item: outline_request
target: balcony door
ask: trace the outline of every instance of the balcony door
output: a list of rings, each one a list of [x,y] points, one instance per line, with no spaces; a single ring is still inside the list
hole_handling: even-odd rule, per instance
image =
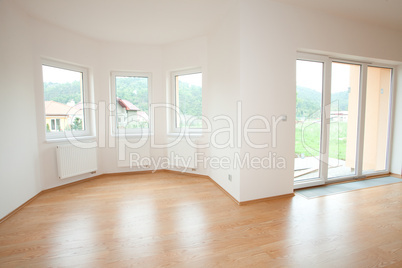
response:
[[[357,178],[389,172],[388,158],[392,89],[392,68],[371,64],[332,59],[327,57],[300,53],[296,63],[296,120],[294,174],[295,188],[305,187],[323,184],[330,182]]]

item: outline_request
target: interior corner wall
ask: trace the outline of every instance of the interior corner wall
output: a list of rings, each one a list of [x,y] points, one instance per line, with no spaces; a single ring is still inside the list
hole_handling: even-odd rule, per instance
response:
[[[209,176],[224,189],[236,199],[240,201],[240,171],[239,167],[234,165],[240,149],[237,145],[237,137],[236,132],[237,122],[237,102],[240,98],[240,30],[239,4],[234,2],[231,8],[221,22],[208,37],[208,91],[205,97],[205,105],[204,110],[212,125],[212,133],[218,129],[230,127],[229,123],[224,120],[213,120],[218,116],[227,116],[233,124],[235,130],[231,138],[228,133],[221,133],[214,136],[207,136],[211,143],[207,153],[213,158],[222,159],[227,157],[230,159],[231,165],[227,167],[223,166],[219,168],[209,166]],[[233,146],[227,146],[223,149],[218,146],[224,144],[233,139]],[[229,175],[233,177],[229,181]]]
[[[244,201],[289,193],[293,191],[294,146],[296,89],[295,91],[296,55],[297,50],[311,50],[387,60],[402,61],[402,51],[400,47],[402,36],[400,32],[386,29],[334,16],[310,9],[306,9],[278,2],[266,0],[242,0],[240,10],[240,38],[241,42],[240,59],[241,64],[240,77],[240,89],[243,108],[243,114],[245,118],[258,114],[264,116],[273,124],[272,116],[287,115],[287,122],[279,122],[276,133],[277,146],[273,148],[271,134],[257,134],[252,137],[255,144],[260,144],[267,141],[271,144],[267,149],[256,149],[246,145],[242,147],[241,154],[259,157],[268,155],[268,153],[276,154],[278,160],[281,156],[287,161],[284,169],[276,167],[264,169],[241,169],[240,201]]]
[[[162,62],[163,66],[163,77],[165,78],[164,91],[166,94],[163,103],[175,104],[171,100],[172,89],[171,72],[178,71],[196,69],[200,68],[202,72],[202,88],[203,114],[205,114],[207,104],[205,100],[209,90],[208,89],[207,42],[207,36],[201,36],[185,40],[179,41],[164,45],[162,48],[163,54]],[[169,135],[171,120],[166,113],[166,109],[161,118],[168,118],[168,120],[164,120],[160,125],[164,128],[159,134],[166,144],[171,143],[175,143],[180,136],[174,135]],[[207,175],[208,171],[202,164],[196,166],[195,170],[190,169],[186,169],[186,173],[191,173],[203,175]],[[191,136],[190,139],[196,144],[200,144],[207,137],[203,136]],[[189,146],[186,138],[182,138],[178,143],[177,146],[184,148]],[[164,151],[166,157],[171,158],[169,151],[181,156],[181,153],[176,151],[177,150],[172,148]],[[202,148],[198,148],[194,151],[199,155],[206,155],[207,151]],[[183,170],[182,166],[177,168],[170,166],[169,169],[176,170]]]
[[[206,67],[206,38],[202,37],[182,41],[167,45],[146,45],[110,42],[92,39],[35,19],[31,20],[34,35],[33,50],[34,61],[35,93],[37,108],[37,119],[38,139],[43,185],[44,189],[51,188],[90,177],[98,174],[136,171],[157,168],[152,166],[148,168],[120,166],[118,162],[119,152],[124,151],[126,156],[128,151],[136,152],[145,157],[151,156],[156,159],[166,156],[166,150],[149,148],[151,136],[147,137],[149,141],[140,148],[132,149],[139,138],[131,137],[126,140],[112,135],[111,127],[109,118],[110,114],[109,105],[114,103],[110,94],[110,80],[112,71],[119,71],[143,73],[151,73],[151,97],[153,103],[166,103],[166,73],[168,69],[181,69],[196,66]],[[91,99],[98,108],[95,112],[96,140],[98,144],[98,172],[94,175],[82,175],[62,180],[58,179],[55,152],[55,147],[66,142],[46,142],[46,136],[43,118],[44,111],[43,102],[43,93],[41,77],[41,57],[43,57],[74,64],[89,68],[90,74],[90,89],[93,93]],[[156,110],[154,132],[152,136],[157,144],[163,144],[166,140],[166,112]],[[129,145],[120,147],[123,141]]]
[[[393,98],[394,98],[393,129],[392,137],[391,150],[391,167],[390,171],[395,174],[402,175],[402,115],[402,65],[399,65],[394,75],[396,84]]]
[[[97,86],[95,88],[98,103],[105,103],[107,108],[111,104],[115,104],[110,95],[111,72],[116,71],[143,73],[151,74],[150,88],[152,102],[157,103],[162,103],[165,97],[163,80],[162,75],[162,50],[160,46],[152,45],[129,44],[109,42],[101,42],[99,53],[99,64],[96,75]],[[123,167],[118,165],[119,155],[122,151],[129,157],[129,153],[136,152],[142,157],[147,157],[151,156],[156,158],[165,154],[158,149],[150,150],[150,140],[151,136],[147,136],[145,144],[139,148],[129,148],[136,147],[136,143],[141,144],[145,140],[138,137],[129,137],[125,139],[112,135],[112,127],[109,120],[110,110],[106,109],[101,119],[96,123],[104,125],[98,129],[98,137],[100,140],[99,152],[100,150],[100,164],[103,168],[103,173],[114,173],[146,170],[147,168],[135,167],[131,168],[127,166]],[[164,117],[160,117],[160,111],[156,111],[155,120],[155,141],[158,145],[162,139],[160,134],[164,129],[165,122]],[[150,169],[155,168],[151,165]]]
[[[4,217],[41,191],[41,184],[40,179],[37,140],[35,102],[31,101],[35,98],[33,83],[34,78],[32,73],[33,65],[30,24],[25,14],[21,13],[6,1],[0,1],[0,90],[1,94],[0,101],[1,126],[0,137],[0,219]]]
[[[266,118],[270,132],[247,134],[249,141],[244,140],[241,154],[243,158],[247,157],[258,159],[264,159],[264,167],[254,168],[250,166],[241,170],[240,197],[241,201],[245,201],[293,193],[293,161],[294,149],[291,145],[294,141],[294,125],[296,96],[294,92],[295,78],[295,31],[291,20],[287,20],[283,10],[279,9],[275,3],[268,4],[263,1],[241,1],[241,9],[241,76],[241,95],[243,115],[243,124],[257,115]],[[266,124],[259,120],[253,120],[250,128],[264,128]],[[276,120],[284,115],[288,117],[286,122]],[[257,149],[260,144],[267,144],[267,148]]]
[[[55,152],[55,147],[66,142],[46,142],[46,135],[43,121],[39,120],[38,125],[40,157],[41,161],[42,177],[45,189],[51,188],[105,173],[116,173],[143,170],[148,168],[121,166],[118,165],[119,152],[133,150],[129,147],[135,147],[139,137],[133,137],[122,139],[112,134],[110,122],[110,106],[115,104],[110,95],[110,80],[112,71],[151,73],[151,95],[153,102],[161,102],[164,98],[164,89],[162,81],[162,66],[161,61],[162,55],[160,46],[128,44],[94,40],[43,22],[34,20],[33,24],[35,28],[35,49],[34,53],[36,61],[35,67],[36,87],[37,117],[42,119],[44,114],[43,99],[44,99],[40,71],[40,58],[44,57],[67,62],[89,68],[90,74],[90,89],[92,93],[91,100],[96,106],[94,121],[96,135],[95,139],[98,145],[98,169],[97,174],[91,175],[85,174],[61,180],[58,179]],[[134,150],[142,156],[149,156],[149,141],[144,146]],[[163,118],[158,119],[157,124],[163,124]],[[125,145],[120,146],[124,139]]]
[[[26,118],[35,117],[29,123],[19,124],[17,129],[31,124],[35,125],[34,131],[30,132],[30,138],[20,142],[21,144],[30,141],[29,145],[36,147],[36,155],[33,161],[26,164],[34,165],[36,170],[40,173],[38,190],[48,189],[101,174],[144,170],[144,168],[134,168],[122,167],[117,164],[119,149],[118,145],[121,139],[112,135],[109,120],[109,104],[113,103],[110,94],[110,75],[112,71],[126,71],[151,73],[151,95],[153,103],[164,103],[166,99],[166,89],[165,76],[166,68],[185,68],[189,65],[201,65],[206,68],[206,38],[200,38],[164,46],[154,45],[127,44],[95,40],[28,16],[21,19],[21,15],[13,18],[13,13],[8,8],[1,11],[11,13],[1,18],[4,20],[3,27],[11,26],[1,32],[6,37],[11,36],[7,43],[2,43],[4,56],[10,61],[9,57],[15,56],[12,52],[19,48],[17,59],[23,58],[20,63],[30,62],[25,69],[16,61],[2,68],[7,68],[2,74],[16,72],[15,76],[25,70],[24,79],[20,79],[18,83],[26,83],[25,91],[32,90],[31,95],[25,94],[19,98],[27,101],[24,105],[24,111],[32,107],[32,111],[23,117],[13,117],[13,122],[21,121],[25,122]],[[96,137],[94,138],[98,144],[98,174],[91,175],[85,174],[62,180],[58,179],[55,149],[57,145],[68,143],[63,141],[47,142],[44,124],[44,99],[41,70],[41,58],[51,59],[89,68],[90,90],[92,94],[89,99],[99,108],[94,112],[95,117]],[[155,117],[155,142],[159,144],[164,142],[166,135],[166,113],[162,112]],[[171,53],[174,49],[177,55],[185,49],[189,53],[182,53],[179,58],[164,57],[164,52]],[[150,151],[153,157],[164,157],[167,153],[163,150],[156,149]],[[142,154],[149,154],[149,148],[141,148],[136,151]],[[2,92],[2,100],[12,103]],[[129,138],[127,142],[134,143],[138,138]],[[5,7],[13,6],[10,2],[4,1]],[[9,160],[3,163],[8,163],[13,159],[5,155],[1,155]],[[14,159],[13,165],[9,164],[9,168],[15,166],[18,161]],[[21,32],[19,39],[14,34],[19,31]],[[15,6],[15,12],[19,13],[20,9]],[[15,91],[13,95],[9,94],[10,98],[19,92]],[[24,146],[26,151],[30,146]],[[195,51],[202,47],[202,51]],[[192,59],[188,54],[194,55]],[[14,44],[14,38],[18,44]]]
[[[34,100],[36,104],[36,127],[38,135],[37,141],[39,152],[39,165],[41,173],[41,180],[43,185],[43,189],[47,189],[73,182],[97,175],[81,175],[61,180],[59,179],[57,169],[56,150],[56,146],[62,144],[68,144],[67,141],[50,142],[46,140],[44,97],[42,75],[42,58],[73,64],[85,67],[89,69],[89,81],[90,93],[93,89],[96,93],[91,95],[88,101],[96,103],[97,93],[97,81],[94,77],[98,70],[99,60],[99,45],[97,41],[71,32],[31,17],[30,21],[32,36],[32,57],[34,61],[32,72],[34,76],[34,85],[35,95]],[[97,121],[97,117],[93,119]]]

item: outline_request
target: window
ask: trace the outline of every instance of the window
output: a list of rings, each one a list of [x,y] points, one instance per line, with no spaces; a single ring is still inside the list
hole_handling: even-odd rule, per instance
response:
[[[143,133],[149,131],[150,119],[149,107],[150,85],[150,74],[141,73],[112,72],[112,85],[111,89],[112,103],[115,103],[116,107],[112,115],[116,120],[112,132],[117,135]]]
[[[51,131],[60,131],[60,119],[51,119]]]
[[[388,155],[389,133],[392,87],[392,68],[386,68],[375,66],[369,66],[367,70],[367,79],[365,105],[364,143],[363,144],[363,161],[362,166],[363,174],[368,174],[386,170],[388,172]]]
[[[296,60],[296,94],[297,98],[296,105],[296,120],[295,125],[296,131],[295,150],[294,175],[295,181],[305,179],[309,179],[319,177],[320,149],[322,144],[321,137],[321,126],[322,116],[321,111],[322,107],[323,87],[323,81],[324,63],[310,60]]]
[[[173,102],[176,108],[172,117],[173,125],[173,129],[177,131],[182,128],[193,130],[200,130],[202,127],[202,73],[198,70],[188,70],[190,71],[175,72],[172,74]]]
[[[384,66],[383,64],[351,61],[310,54],[299,53],[296,63],[296,128],[294,178],[296,187],[303,186],[312,186],[341,180],[359,178],[368,175],[388,174],[389,170],[389,148],[390,140],[389,135],[392,106],[392,66]]]
[[[67,138],[67,132],[75,136],[87,136],[91,134],[89,128],[89,114],[87,111],[86,103],[88,95],[88,80],[87,69],[80,67],[68,64],[44,60],[42,66],[43,83],[45,107],[45,126],[47,139],[60,138]]]

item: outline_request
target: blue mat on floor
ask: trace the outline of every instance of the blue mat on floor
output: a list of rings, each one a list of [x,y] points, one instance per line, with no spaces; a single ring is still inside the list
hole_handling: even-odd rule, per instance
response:
[[[402,182],[402,179],[397,178],[390,176],[386,177],[350,182],[330,185],[312,188],[296,190],[295,192],[307,198],[312,198],[341,193],[347,192],[349,191],[367,188],[375,186],[379,186],[384,185],[395,183]]]

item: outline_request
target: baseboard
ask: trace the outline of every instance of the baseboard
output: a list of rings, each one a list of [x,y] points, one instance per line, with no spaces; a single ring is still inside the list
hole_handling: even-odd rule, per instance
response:
[[[177,174],[183,174],[187,176],[198,177],[210,180],[213,183],[225,194],[231,199],[238,205],[241,203],[228,192],[215,181],[210,177],[206,175],[199,174],[195,174],[181,171],[165,169],[161,169],[163,170],[157,170],[160,172],[165,172]]]
[[[109,174],[100,174],[95,176],[82,179],[74,182],[68,183],[58,186],[57,186],[43,190],[42,189],[41,193],[45,193],[61,189],[75,185],[90,181],[94,179],[97,179]]]
[[[288,198],[294,197],[295,195],[294,193],[290,193],[288,194],[287,194],[275,196],[265,198],[257,199],[246,201],[239,202],[239,204],[240,206],[252,204],[261,202],[275,200],[275,199]]]
[[[37,194],[12,211],[2,218],[0,220],[0,224],[7,220],[8,219],[22,209],[27,205],[30,203],[42,194],[42,191]]]
[[[239,201],[235,198],[228,192],[215,181],[211,178],[209,176],[201,175],[199,176],[203,176],[207,178],[211,181],[223,192],[229,197],[238,205],[240,206],[252,204],[261,202],[273,200],[283,198],[287,198],[292,197],[296,194],[292,193],[282,195],[269,197],[265,198],[251,200],[245,201]]]
[[[116,176],[135,175],[148,174],[155,173],[159,171],[160,170],[140,170],[136,171],[127,171],[123,172],[109,173],[104,173],[101,175]]]
[[[390,177],[391,176],[402,179],[402,176],[398,174],[392,173],[390,173]]]
[[[228,192],[222,187],[214,180],[208,176],[204,176],[208,179],[213,183],[224,193],[229,197],[238,205],[240,205],[240,202],[235,198]]]
[[[180,174],[185,175],[196,177],[205,178],[210,179],[210,177],[206,175],[191,173],[182,171],[166,169],[162,169],[155,171],[158,172],[163,172],[172,173],[180,175]]]
[[[174,173],[198,176],[204,176],[206,175],[201,175],[182,172],[163,169],[159,170],[146,170],[134,171],[124,172],[110,173],[106,173],[100,174],[95,176],[82,179],[74,182],[68,183],[58,186],[53,187],[48,189],[42,190],[41,193],[43,193],[61,189],[63,188],[82,183],[95,179],[96,179],[107,176],[118,176],[135,175],[148,174],[164,172],[170,172]]]

